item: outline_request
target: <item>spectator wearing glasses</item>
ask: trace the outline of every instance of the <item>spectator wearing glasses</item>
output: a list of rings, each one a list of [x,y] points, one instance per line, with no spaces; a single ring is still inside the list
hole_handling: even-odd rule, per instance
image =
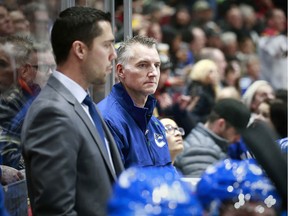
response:
[[[175,165],[176,168],[181,171],[184,176],[199,178],[209,165],[213,164],[227,157],[227,149],[230,144],[240,140],[240,134],[247,126],[250,117],[250,113],[248,109],[241,101],[230,98],[218,100],[204,125],[200,121],[184,140],[184,148],[183,153],[176,158]]]
[[[1,64],[0,69],[0,96],[1,94],[0,103],[0,146],[3,165],[11,166],[17,169],[24,169],[24,163],[21,157],[20,136],[25,115],[30,105],[38,94],[40,89],[38,85],[34,83],[37,71],[37,54],[32,42],[26,38],[18,36],[10,36],[1,38],[0,43],[0,60]]]
[[[54,58],[52,48],[50,44],[51,43],[36,43],[35,46],[37,50],[38,62],[37,72],[35,82],[36,83],[40,86],[41,89],[45,86],[49,78],[53,71],[56,67],[55,59]]]
[[[178,126],[174,120],[170,118],[163,118],[161,119],[160,120],[162,124],[163,124],[165,129],[166,135],[167,140],[170,153],[172,163],[173,165],[176,157],[176,156],[182,152],[184,147],[183,144],[183,137],[185,134],[185,132],[183,128],[179,127]]]

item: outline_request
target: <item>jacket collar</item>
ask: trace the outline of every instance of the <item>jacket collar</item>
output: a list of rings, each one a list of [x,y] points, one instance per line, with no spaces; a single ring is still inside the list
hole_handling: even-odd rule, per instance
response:
[[[113,86],[111,93],[117,100],[122,107],[130,114],[140,128],[145,133],[148,124],[152,116],[154,108],[155,108],[157,102],[155,98],[151,95],[149,95],[145,105],[144,108],[140,108],[135,106],[133,101],[129,95],[128,94],[124,87],[121,83],[118,83]]]
[[[214,141],[222,150],[222,151],[226,153],[228,150],[229,143],[228,140],[225,139],[219,136],[207,128],[205,127],[203,123],[198,123],[196,127],[198,131],[199,130],[203,132],[201,133],[208,134],[209,134],[210,138],[214,140]]]

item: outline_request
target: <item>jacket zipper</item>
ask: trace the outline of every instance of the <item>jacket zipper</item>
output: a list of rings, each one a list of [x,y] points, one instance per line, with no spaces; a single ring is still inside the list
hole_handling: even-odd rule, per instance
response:
[[[155,165],[155,158],[151,149],[151,145],[148,135],[149,131],[147,128],[144,135],[145,137],[149,153],[150,156],[153,162],[153,165]]]

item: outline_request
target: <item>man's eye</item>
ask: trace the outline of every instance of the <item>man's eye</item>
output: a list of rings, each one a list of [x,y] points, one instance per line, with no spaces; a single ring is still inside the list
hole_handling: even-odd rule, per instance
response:
[[[0,67],[4,67],[2,68],[9,66],[9,65],[6,61],[2,60],[0,60]]]

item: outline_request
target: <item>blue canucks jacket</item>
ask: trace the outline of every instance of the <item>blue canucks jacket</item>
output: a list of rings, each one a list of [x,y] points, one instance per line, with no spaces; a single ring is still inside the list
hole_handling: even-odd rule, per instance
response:
[[[125,168],[133,166],[138,166],[142,167],[149,166],[160,166],[171,165],[171,160],[168,146],[165,134],[165,129],[158,119],[152,115],[154,109],[156,105],[156,99],[150,95],[148,98],[144,108],[135,107],[132,100],[121,83],[119,83],[114,85],[110,94],[97,105],[116,142]]]

